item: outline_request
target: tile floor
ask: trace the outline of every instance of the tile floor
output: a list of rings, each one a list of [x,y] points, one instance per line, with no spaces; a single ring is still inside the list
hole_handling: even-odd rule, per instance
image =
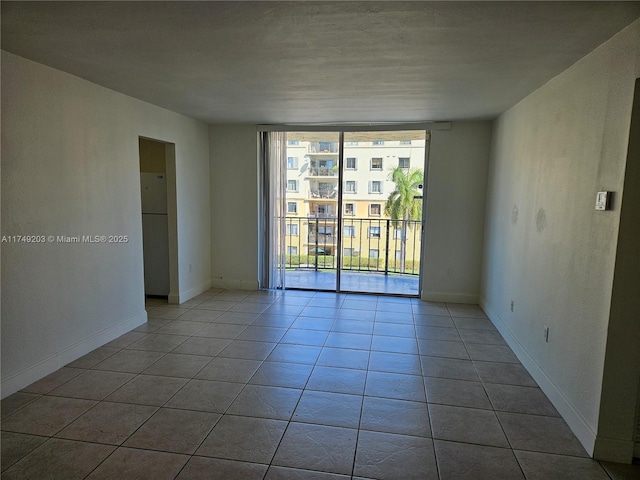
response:
[[[364,272],[342,271],[340,277],[340,290],[347,292],[408,295],[419,296],[419,275],[391,274],[386,275],[380,272]],[[322,270],[317,271],[300,269],[301,270],[287,270],[285,274],[286,288],[305,289],[336,290],[336,271]]]
[[[149,322],[98,349],[2,401],[2,479],[222,479],[311,480],[418,479],[529,479],[596,480],[640,478],[640,467],[593,462],[478,306],[422,303],[416,299],[288,291],[284,293],[211,290],[182,305],[170,306],[159,300],[148,300]]]

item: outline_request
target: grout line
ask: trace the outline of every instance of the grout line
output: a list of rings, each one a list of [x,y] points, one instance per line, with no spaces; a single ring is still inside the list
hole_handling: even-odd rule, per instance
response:
[[[202,304],[218,297],[220,301],[233,302],[234,306],[242,304],[251,294],[240,296],[226,296],[225,292],[229,293],[229,290],[219,289],[213,295],[205,298],[199,303],[184,307],[186,311],[171,319],[156,319],[149,316],[150,321],[157,320],[160,325],[154,330],[147,332],[137,332],[133,330],[124,334],[121,338],[133,332],[140,334],[139,338],[121,347],[109,347],[105,345],[101,347],[114,348],[115,351],[89,368],[71,367],[83,370],[81,373],[57,385],[45,394],[41,394],[25,392],[36,397],[13,412],[8,417],[15,414],[35,401],[46,396],[57,398],[76,398],[50,394],[56,389],[86,373],[92,371],[114,372],[134,374],[132,378],[100,400],[92,399],[76,399],[81,400],[88,400],[98,402],[86,411],[72,420],[50,436],[36,435],[47,439],[43,444],[53,439],[57,439],[84,442],[83,440],[64,439],[56,435],[83,416],[89,413],[102,403],[111,403],[106,398],[143,375],[150,375],[144,373],[154,365],[166,358],[171,354],[180,354],[174,351],[192,338],[209,338],[228,341],[224,348],[213,355],[204,355],[187,353],[179,355],[188,355],[206,357],[211,359],[189,377],[176,377],[165,375],[154,375],[164,378],[175,378],[187,381],[180,388],[166,399],[162,405],[144,405],[156,410],[125,439],[101,462],[92,471],[96,470],[102,464],[129,439],[163,408],[169,408],[178,410],[202,412],[219,416],[195,449],[193,454],[187,454],[189,458],[182,467],[179,473],[183,470],[209,436],[215,427],[228,412],[231,407],[248,385],[262,385],[250,383],[260,368],[275,361],[285,364],[297,364],[297,362],[285,361],[279,359],[269,360],[269,357],[278,346],[300,346],[314,348],[319,348],[313,364],[299,364],[309,366],[311,369],[302,387],[284,387],[272,385],[263,385],[268,387],[287,388],[301,391],[296,403],[291,412],[291,416],[286,420],[287,424],[271,459],[267,465],[266,475],[273,464],[273,460],[290,426],[294,422],[294,415],[305,393],[316,391],[308,389],[311,378],[317,367],[329,367],[318,363],[324,350],[328,348],[344,349],[350,351],[367,351],[367,364],[365,369],[355,369],[347,365],[329,368],[341,368],[366,372],[362,394],[357,394],[341,392],[341,393],[361,397],[359,423],[355,429],[350,427],[337,427],[341,428],[349,428],[356,431],[356,440],[351,475],[355,474],[356,459],[359,439],[362,428],[362,416],[364,412],[364,405],[365,397],[378,398],[396,398],[390,397],[378,397],[366,395],[366,389],[369,378],[369,372],[377,372],[377,370],[370,370],[372,352],[395,355],[413,355],[420,361],[420,372],[425,400],[395,399],[415,402],[426,406],[430,425],[431,423],[429,405],[437,405],[428,401],[426,385],[426,378],[440,378],[457,381],[473,383],[481,383],[486,396],[492,409],[480,409],[486,411],[492,411],[499,424],[503,434],[507,440],[509,447],[492,447],[511,450],[520,468],[524,472],[509,438],[497,414],[503,412],[520,415],[525,415],[546,418],[563,418],[553,415],[546,415],[516,412],[504,410],[497,410],[487,390],[486,385],[503,385],[511,387],[525,387],[534,390],[540,387],[527,385],[519,385],[511,383],[499,383],[495,381],[483,381],[478,372],[476,364],[486,362],[507,365],[522,365],[518,363],[489,360],[476,360],[472,359],[468,349],[468,345],[483,345],[499,347],[505,345],[486,343],[477,343],[465,341],[460,332],[472,330],[484,331],[484,329],[464,328],[458,326],[453,319],[453,313],[447,304],[446,308],[449,315],[439,315],[450,319],[454,327],[431,327],[435,328],[455,328],[461,341],[438,340],[442,342],[462,343],[469,359],[458,359],[464,361],[469,361],[478,377],[478,381],[440,377],[432,377],[426,374],[422,360],[423,357],[442,358],[446,359],[450,357],[441,357],[429,355],[422,355],[420,348],[420,340],[417,327],[430,327],[430,325],[416,324],[415,315],[423,316],[428,314],[417,312],[413,303],[408,303],[411,309],[410,313],[412,320],[412,324],[386,321],[384,316],[391,316],[395,313],[377,309],[381,303],[385,303],[381,296],[375,296],[376,301],[371,303],[371,308],[360,310],[368,313],[373,312],[373,320],[349,319],[339,318],[340,311],[347,310],[356,312],[360,309],[351,309],[344,305],[349,298],[349,294],[336,294],[340,300],[338,306],[334,303],[330,304],[335,313],[331,317],[331,325],[325,330],[308,330],[310,332],[324,332],[326,335],[321,345],[310,345],[282,343],[283,338],[292,330],[306,330],[293,327],[299,318],[317,318],[315,317],[305,317],[303,313],[305,308],[326,308],[321,305],[308,305],[316,298],[323,298],[320,296],[312,295],[308,297],[301,295],[289,297],[294,298],[307,299],[300,302],[296,301],[290,304],[278,301],[283,300],[285,293],[272,297],[272,302],[264,302],[265,309],[260,313],[254,312],[240,312],[228,310],[222,312],[197,308]],[[223,413],[209,412],[181,407],[167,407],[168,403],[186,387],[191,381],[196,380],[211,381],[204,379],[196,379],[198,375],[217,358],[239,359],[235,357],[221,357],[220,355],[236,340],[259,343],[273,344],[273,347],[265,358],[254,360],[260,363],[248,380],[243,382],[232,382],[243,386],[228,405]],[[376,324],[395,325],[412,325],[417,352],[416,354],[403,352],[390,352],[374,350],[373,342],[375,338],[384,337],[395,339],[405,339],[413,337],[400,337],[376,334],[375,330]],[[105,370],[99,370],[94,367],[122,351],[163,353],[163,355],[144,368],[142,372],[128,372]],[[156,352],[152,350],[138,350],[130,346],[152,335],[185,336],[184,340],[169,351]],[[346,346],[333,346],[327,344],[332,333],[346,335],[366,335],[370,338],[369,349],[353,349]],[[242,330],[232,339],[222,339],[218,337],[203,337],[195,335],[209,326],[207,325],[234,325],[243,326]],[[284,330],[284,334],[276,341],[264,341],[258,338],[247,340],[237,338],[251,326],[268,329],[272,328]],[[202,323],[202,327],[190,334],[172,333],[160,334],[156,331],[174,322],[183,322]],[[370,335],[358,332],[342,332],[333,329],[339,321],[372,323],[372,329]],[[276,320],[282,317],[293,317],[293,321],[284,327],[267,324],[254,325],[264,315],[273,316]],[[206,311],[220,313],[209,321],[204,321],[181,319],[183,315],[189,314],[189,312],[201,312],[206,317]],[[566,457],[590,459],[588,457],[542,452],[538,452],[534,450],[518,449],[519,450]],[[431,440],[436,468],[440,476],[440,470],[435,449],[435,440],[433,436],[433,430],[431,430]],[[234,320],[233,315],[237,316],[236,320],[248,319],[255,316],[250,323],[228,323],[224,320],[230,321]],[[279,306],[284,309],[284,313],[269,313],[268,310],[275,306]],[[411,373],[391,371],[382,373],[418,376]],[[298,313],[291,315],[286,311],[288,307],[294,307],[293,310],[301,309]],[[161,304],[145,305],[148,310],[163,306]],[[474,319],[481,320],[481,317],[461,317],[457,314],[455,318]],[[452,442],[473,445],[483,445],[467,442],[452,441]],[[115,446],[112,444],[106,444],[92,441],[86,443]],[[145,450],[157,452],[162,451],[145,448],[136,448],[140,450]],[[131,402],[115,402],[120,404],[139,405]],[[242,417],[257,418],[249,414],[241,414]],[[606,475],[610,476],[607,470],[598,462]],[[454,407],[475,409],[478,407],[462,407],[454,405]],[[34,451],[34,449],[22,457],[19,461]],[[35,435],[19,432],[14,432],[23,435]],[[382,314],[382,320],[378,320],[378,314]],[[405,316],[406,312],[397,312],[397,313]],[[220,319],[220,318],[230,313],[229,317]],[[327,304],[332,302],[327,296]],[[405,304],[401,301],[392,303]],[[223,458],[221,457],[205,457],[209,458]],[[263,305],[262,301],[256,303]],[[177,452],[166,452],[175,454]],[[409,302],[414,301],[409,298]]]

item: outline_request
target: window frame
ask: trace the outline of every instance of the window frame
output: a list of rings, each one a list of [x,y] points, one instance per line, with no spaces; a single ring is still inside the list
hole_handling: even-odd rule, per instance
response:
[[[299,167],[299,157],[287,157],[287,169],[290,170],[297,170]],[[294,160],[294,164],[292,167],[290,164],[289,160]]]
[[[287,204],[287,214],[298,214],[298,202],[294,201],[288,201]],[[292,206],[294,206],[293,212],[290,208]]]
[[[369,216],[381,216],[382,214],[382,204],[380,203],[372,203],[370,204],[369,205]],[[379,211],[378,213],[374,213],[373,211],[373,207],[376,206],[377,206]]]
[[[344,203],[344,215],[355,216],[356,208],[355,203],[349,202],[348,203]],[[351,207],[351,212],[348,212],[346,207],[350,205]]]
[[[396,240],[400,239],[401,241],[403,238],[402,231],[402,227],[398,228],[394,228],[393,239]],[[404,237],[405,241],[407,236],[406,233],[406,231]]]
[[[344,193],[356,194],[357,192],[357,181],[355,180],[345,180]],[[353,190],[350,190],[346,187],[350,184],[353,184]]]
[[[287,185],[286,192],[297,193],[299,192],[299,181],[296,179],[287,179]],[[291,189],[289,188],[290,182],[294,182],[295,188],[296,189]]]
[[[343,225],[343,237],[348,238],[355,238],[356,236],[356,226],[354,225]],[[350,233],[346,233],[348,228]]]
[[[370,171],[383,171],[384,166],[383,159],[382,157],[372,157],[370,161]],[[380,165],[380,167],[379,168],[375,167],[374,166],[374,161],[379,161]]]
[[[383,192],[383,182],[380,180],[370,180],[369,183],[369,193],[372,194],[382,194]],[[379,186],[379,190],[374,190],[374,184]]]

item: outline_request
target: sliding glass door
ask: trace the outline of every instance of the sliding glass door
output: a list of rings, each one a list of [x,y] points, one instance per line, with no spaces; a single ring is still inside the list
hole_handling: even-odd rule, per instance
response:
[[[385,294],[419,295],[423,229],[422,214],[424,177],[427,139],[425,130],[405,131],[286,132],[286,167],[282,176],[286,183],[284,227],[285,288],[292,288]]]
[[[425,157],[426,147],[426,131],[364,131],[344,133],[343,153],[344,157],[341,229],[342,241],[340,281],[341,289],[345,291],[386,294],[418,295],[420,280],[420,260],[422,248],[422,213]]]
[[[286,137],[287,150],[286,181],[286,263],[285,284],[288,288],[303,288],[334,291],[338,289],[338,263],[340,258],[338,221],[339,208],[340,132],[287,132]]]

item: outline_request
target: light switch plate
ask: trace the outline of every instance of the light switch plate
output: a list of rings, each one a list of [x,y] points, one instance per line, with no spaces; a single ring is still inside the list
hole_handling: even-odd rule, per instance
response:
[[[611,210],[611,201],[613,192],[607,191],[602,191],[597,193],[595,209],[600,211],[607,210]]]

